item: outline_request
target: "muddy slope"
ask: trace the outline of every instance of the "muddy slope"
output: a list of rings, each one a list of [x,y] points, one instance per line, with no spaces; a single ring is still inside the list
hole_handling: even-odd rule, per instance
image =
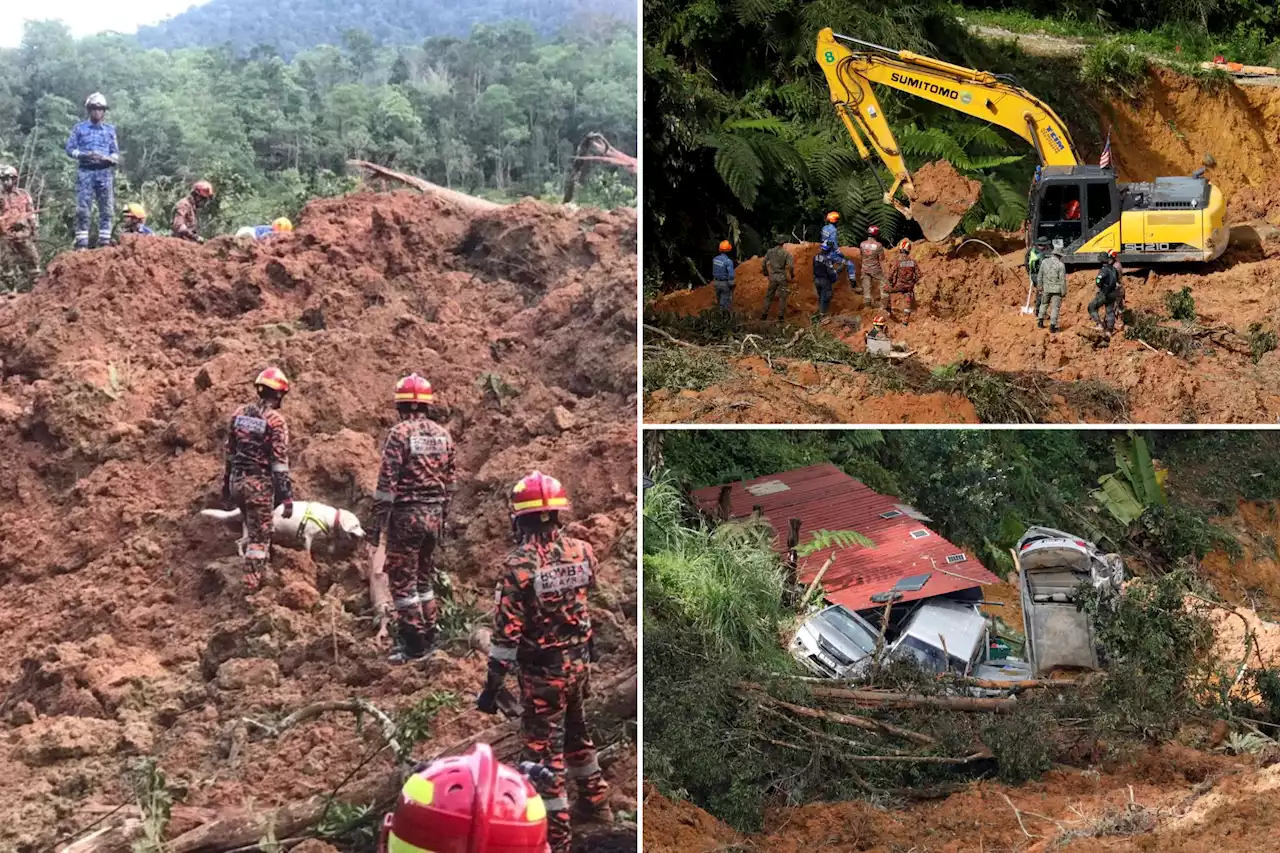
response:
[[[274,718],[314,700],[362,696],[392,713],[434,692],[452,692],[459,703],[441,713],[433,741],[440,745],[493,724],[470,707],[483,679],[484,661],[458,647],[438,653],[425,671],[390,670],[373,643],[358,555],[320,553],[312,566],[297,551],[277,551],[283,580],[246,603],[239,591],[233,532],[192,518],[218,499],[224,420],[234,406],[252,398],[251,379],[266,364],[279,364],[295,383],[284,409],[291,428],[295,493],[368,515],[382,438],[396,419],[389,392],[397,375],[416,369],[433,381],[459,446],[460,491],[454,506],[456,530],[437,562],[456,579],[460,596],[488,609],[494,564],[510,543],[503,489],[532,466],[561,475],[574,497],[573,531],[594,543],[602,566],[604,675],[634,663],[634,646],[622,634],[634,620],[634,292],[635,212],[572,211],[531,203],[475,215],[413,192],[321,200],[308,206],[293,237],[243,247],[223,238],[198,247],[159,237],[60,259],[32,293],[0,306],[0,648],[0,850],[36,851],[89,820],[88,805],[132,802],[120,772],[137,756],[154,755],[191,809],[275,804],[331,789],[368,747],[349,716],[327,716],[292,729],[276,741],[235,735],[240,717]],[[634,808],[634,761],[620,760],[615,806]],[[386,773],[385,757],[363,772]]]

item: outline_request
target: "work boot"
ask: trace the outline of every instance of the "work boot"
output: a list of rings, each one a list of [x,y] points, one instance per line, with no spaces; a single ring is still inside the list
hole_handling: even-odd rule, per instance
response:
[[[571,811],[571,820],[575,823],[592,823],[604,825],[612,824],[614,820],[613,811],[607,803],[593,804],[587,799],[581,797],[574,801]]]
[[[401,624],[394,628],[394,646],[392,651],[388,656],[388,662],[394,665],[401,665],[421,660],[428,654],[429,650],[420,629],[416,626]]]
[[[1059,331],[1059,327],[1055,324],[1051,324],[1049,328],[1051,333],[1056,333]]]
[[[1042,317],[1037,320],[1037,327],[1043,329],[1045,326],[1045,321]]]
[[[246,560],[244,567],[243,574],[243,582],[246,594],[253,594],[259,591],[263,585],[265,574],[265,561],[255,560]]]

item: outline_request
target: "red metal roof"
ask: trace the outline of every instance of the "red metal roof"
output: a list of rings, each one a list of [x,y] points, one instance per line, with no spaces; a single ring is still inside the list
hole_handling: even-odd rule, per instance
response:
[[[883,605],[870,600],[873,595],[890,590],[901,578],[930,574],[920,591],[904,591],[899,601],[912,601],[1000,582],[970,553],[948,541],[923,522],[902,511],[909,508],[898,498],[878,494],[829,462],[731,484],[731,517],[748,517],[757,504],[778,535],[774,547],[785,554],[790,517],[801,518],[801,544],[817,530],[853,530],[871,539],[876,546],[823,549],[800,561],[800,579],[807,584],[831,554],[837,555],[821,582],[829,600],[858,611]],[[703,511],[714,514],[719,503],[720,485],[692,492]],[[947,564],[946,557],[959,554],[966,556],[963,562]],[[903,513],[887,520],[880,515],[895,511]],[[912,531],[927,531],[923,538],[911,538]]]

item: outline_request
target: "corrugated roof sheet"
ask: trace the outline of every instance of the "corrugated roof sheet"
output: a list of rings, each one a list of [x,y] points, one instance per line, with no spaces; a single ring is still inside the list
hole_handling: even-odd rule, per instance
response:
[[[930,575],[919,591],[906,591],[898,601],[917,600],[1000,582],[972,554],[951,543],[923,522],[911,517],[899,498],[878,494],[831,463],[826,463],[731,484],[731,518],[747,518],[758,504],[777,534],[774,547],[785,554],[790,517],[801,518],[801,544],[818,530],[853,530],[871,539],[876,546],[824,549],[801,560],[800,579],[807,584],[832,553],[836,560],[824,576],[823,583],[828,599],[858,611],[881,606],[871,596],[890,590],[901,579],[924,574]],[[720,485],[694,491],[693,495],[704,511],[714,514],[719,503]],[[946,557],[964,553],[965,561],[948,564]],[[895,512],[902,513],[887,519],[880,516]]]

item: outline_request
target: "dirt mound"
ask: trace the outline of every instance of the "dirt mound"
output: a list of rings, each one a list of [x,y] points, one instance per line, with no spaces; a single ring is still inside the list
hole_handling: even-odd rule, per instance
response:
[[[1280,824],[1272,805],[1280,779],[1280,764],[1260,770],[1241,761],[1168,745],[1099,772],[1051,771],[1041,780],[1014,789],[984,780],[941,801],[888,810],[862,801],[774,809],[766,812],[764,833],[741,839],[726,826],[687,803],[674,803],[654,793],[645,797],[645,850],[708,853],[739,843],[767,853],[799,853],[812,849],[853,850],[881,853],[913,849],[923,853],[967,853],[978,850],[1044,852],[1063,849],[1090,851],[1177,851],[1181,853],[1240,852],[1268,849]]]
[[[981,184],[976,180],[966,178],[959,174],[948,160],[941,160],[926,164],[911,174],[915,190],[912,199],[913,212],[919,204],[934,213],[964,214],[980,198]]]
[[[1273,242],[1253,251],[1231,250],[1202,273],[1183,268],[1125,276],[1126,306],[1166,315],[1165,295],[1190,286],[1201,327],[1227,326],[1237,331],[1233,348],[1206,343],[1188,360],[1117,335],[1108,348],[1097,348],[1085,307],[1094,294],[1092,269],[1071,272],[1058,335],[1036,328],[1035,317],[1019,313],[1029,295],[1020,253],[950,256],[931,245],[916,253],[923,274],[917,290],[918,310],[908,327],[891,324],[893,340],[904,342],[924,366],[937,370],[969,359],[1006,374],[1031,374],[1064,383],[1100,382],[1118,389],[1127,398],[1129,419],[1134,422],[1265,423],[1280,420],[1280,350],[1262,354],[1255,365],[1247,339],[1249,327],[1256,322],[1263,329],[1280,329],[1280,252]],[[796,248],[797,278],[787,309],[787,322],[806,324],[817,309],[811,269],[802,260],[813,257],[813,243]],[[860,293],[841,276],[831,307],[837,323],[853,330],[867,329],[878,308],[864,306]],[[759,317],[767,285],[756,258],[740,265],[733,305],[746,315]],[[655,311],[689,315],[711,308],[715,300],[711,287],[667,294],[653,303]],[[1053,421],[1096,421],[1099,413],[1063,399],[1051,405]],[[647,419],[676,422],[683,412],[667,409],[676,394],[647,395]],[[784,396],[766,401],[770,407],[806,409],[805,388],[778,389]],[[700,393],[717,397],[715,406],[704,407],[708,414],[740,399],[712,388]],[[856,350],[863,347],[861,331],[851,331],[844,336]],[[857,259],[855,248],[845,253]]]
[[[496,561],[510,543],[504,488],[533,466],[562,475],[574,500],[572,531],[592,541],[602,559],[602,597],[617,614],[600,618],[603,678],[634,663],[634,647],[622,634],[635,617],[634,525],[635,213],[564,210],[528,202],[473,215],[438,199],[407,192],[322,200],[308,205],[293,236],[246,246],[221,238],[200,247],[164,238],[128,239],[123,246],[61,257],[31,293],[0,306],[0,595],[0,718],[16,740],[1,753],[0,849],[33,852],[86,822],[85,803],[132,803],[121,772],[132,756],[154,754],[172,782],[185,786],[184,807],[266,806],[329,790],[356,765],[377,726],[359,736],[350,717],[325,716],[274,739],[235,735],[240,718],[273,718],[312,701],[360,696],[394,714],[434,691],[455,695],[432,731],[437,745],[485,729],[494,721],[469,707],[484,678],[483,658],[462,658],[467,642],[437,654],[426,670],[390,669],[373,643],[358,555],[278,551],[281,581],[246,603],[239,592],[233,533],[192,517],[218,500],[226,416],[253,395],[249,381],[266,364],[280,365],[295,383],[283,410],[290,424],[296,494],[368,515],[381,440],[396,418],[388,390],[396,377],[415,369],[433,381],[459,448],[455,530],[436,561],[458,584],[457,600],[487,610]],[[634,783],[621,779],[616,806],[634,809]],[[387,773],[386,752],[362,773]],[[468,611],[446,606],[448,618],[463,620]]]

